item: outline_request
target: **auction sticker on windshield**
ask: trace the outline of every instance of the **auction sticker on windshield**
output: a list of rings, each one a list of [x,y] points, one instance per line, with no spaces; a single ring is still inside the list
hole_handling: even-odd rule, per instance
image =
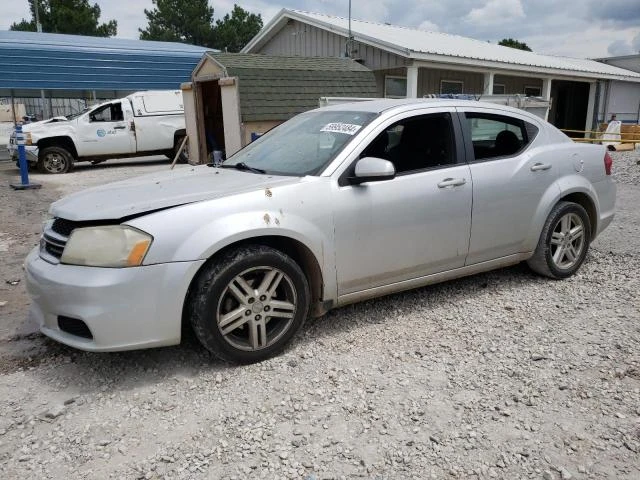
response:
[[[321,130],[321,132],[330,132],[341,133],[349,135],[354,135],[361,127],[361,125],[352,124],[336,122],[337,123],[330,123],[324,126]]]

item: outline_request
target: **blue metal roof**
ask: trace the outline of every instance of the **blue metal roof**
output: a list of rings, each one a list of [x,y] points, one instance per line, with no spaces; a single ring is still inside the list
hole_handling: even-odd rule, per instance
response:
[[[0,89],[90,90],[109,90],[130,91],[150,89],[177,89],[182,82],[190,81],[192,71],[208,48],[178,43],[120,39],[32,32],[0,31]]]

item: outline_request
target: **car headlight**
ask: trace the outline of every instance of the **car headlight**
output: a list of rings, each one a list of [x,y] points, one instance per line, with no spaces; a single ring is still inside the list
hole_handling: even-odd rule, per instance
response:
[[[61,259],[61,263],[75,265],[99,267],[133,267],[141,265],[153,239],[149,234],[125,225],[112,225],[95,227],[78,228],[73,231],[65,246]]]
[[[24,135],[25,145],[29,145],[28,146],[32,145],[32,136],[31,132],[25,132]]]

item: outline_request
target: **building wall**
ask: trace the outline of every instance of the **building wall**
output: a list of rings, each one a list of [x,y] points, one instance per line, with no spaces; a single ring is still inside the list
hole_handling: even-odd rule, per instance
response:
[[[639,113],[640,107],[640,84],[636,83],[616,81],[610,81],[605,103],[603,108],[599,114],[598,122],[604,122],[608,121],[614,112],[618,120],[628,123],[640,123]]]
[[[601,62],[618,67],[630,70],[637,72],[640,72],[640,55],[634,55],[636,56],[617,57],[619,58],[602,59]]]
[[[282,123],[282,121],[257,121],[255,122],[244,122],[242,126],[243,132],[243,146],[248,144],[252,141],[251,137],[252,133],[256,134],[261,135],[267,132],[278,125]]]
[[[337,57],[345,55],[346,38],[337,34],[297,21],[291,21],[257,52],[268,55],[306,56],[313,57]],[[352,48],[352,57],[363,59],[363,64],[372,70],[386,69],[406,65],[409,61],[403,57],[355,41]]]
[[[505,85],[505,94],[525,94],[525,87],[539,87],[542,92],[543,80],[539,78],[510,76],[502,75],[494,75],[494,84],[501,84]]]
[[[441,82],[446,81],[463,82],[462,93],[479,94],[483,92],[484,76],[478,73],[453,70],[434,69],[420,68],[418,74],[418,98],[430,94],[439,94],[441,91]]]

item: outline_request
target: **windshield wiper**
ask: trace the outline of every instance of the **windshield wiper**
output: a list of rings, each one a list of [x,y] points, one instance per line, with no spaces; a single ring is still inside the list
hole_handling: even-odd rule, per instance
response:
[[[265,174],[266,170],[261,169],[253,167],[250,166],[243,162],[238,162],[240,163],[232,164],[222,164],[218,166],[221,168],[234,168],[238,170],[245,171],[249,171],[255,173],[261,174]]]

